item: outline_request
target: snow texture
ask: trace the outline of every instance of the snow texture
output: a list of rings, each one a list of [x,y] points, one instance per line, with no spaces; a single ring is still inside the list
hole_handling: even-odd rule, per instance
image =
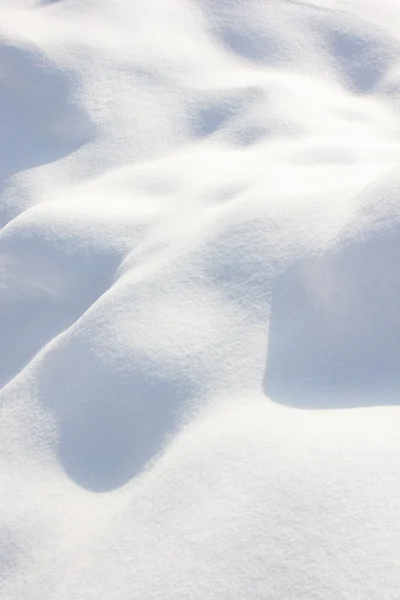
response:
[[[400,5],[392,0],[0,0],[0,597],[5,600],[399,600],[400,594],[400,410]]]

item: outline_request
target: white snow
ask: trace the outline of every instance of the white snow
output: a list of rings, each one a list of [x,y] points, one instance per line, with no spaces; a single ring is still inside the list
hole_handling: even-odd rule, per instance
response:
[[[0,598],[6,600],[399,600],[400,590],[400,4],[389,0],[0,0]]]

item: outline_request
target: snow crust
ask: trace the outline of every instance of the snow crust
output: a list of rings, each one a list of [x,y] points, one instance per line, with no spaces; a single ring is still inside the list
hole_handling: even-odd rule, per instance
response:
[[[0,0],[0,595],[3,600],[119,600],[398,600],[400,587],[400,414],[398,409],[400,384],[400,6],[393,0]]]

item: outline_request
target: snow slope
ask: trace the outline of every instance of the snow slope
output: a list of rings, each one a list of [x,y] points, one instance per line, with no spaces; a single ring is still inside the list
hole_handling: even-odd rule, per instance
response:
[[[400,585],[400,414],[398,408],[400,384],[400,6],[393,0],[0,0],[0,596],[6,600],[145,600],[398,600]]]

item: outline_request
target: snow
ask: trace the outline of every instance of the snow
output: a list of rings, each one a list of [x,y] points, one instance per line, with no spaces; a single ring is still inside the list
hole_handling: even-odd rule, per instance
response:
[[[398,600],[400,579],[399,434],[400,288],[400,7],[391,0],[0,0],[0,596],[6,600],[107,600],[159,598],[163,600]]]

